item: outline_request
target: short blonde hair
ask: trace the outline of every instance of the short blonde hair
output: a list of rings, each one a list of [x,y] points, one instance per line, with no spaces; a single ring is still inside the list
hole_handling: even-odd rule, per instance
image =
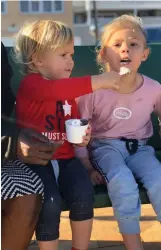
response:
[[[34,72],[36,72],[36,69],[33,63],[32,58],[33,54],[38,58],[48,49],[54,50],[70,43],[73,41],[73,36],[72,31],[67,25],[57,21],[51,20],[39,20],[32,23],[27,23],[22,27],[18,33],[15,38],[15,54],[17,62],[23,65],[25,73]]]
[[[102,60],[101,51],[106,47],[108,42],[113,34],[118,30],[127,28],[135,30],[135,29],[139,30],[142,34],[145,40],[145,47],[147,46],[146,41],[146,35],[143,29],[142,24],[142,20],[140,17],[129,15],[123,15],[121,16],[116,18],[111,21],[111,22],[104,26],[103,31],[101,37],[100,44],[101,48],[98,50],[97,51],[97,63],[103,68],[101,69],[105,69],[105,65]]]

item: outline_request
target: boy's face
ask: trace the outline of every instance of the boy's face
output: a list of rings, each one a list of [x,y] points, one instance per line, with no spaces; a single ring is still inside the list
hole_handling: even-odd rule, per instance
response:
[[[119,72],[120,71],[120,67],[126,67],[135,72],[137,72],[138,69],[142,61],[145,61],[147,58],[149,53],[149,49],[145,47],[145,40],[144,35],[140,32],[142,31],[131,29],[122,29],[117,31],[111,36],[111,37],[108,42],[106,47],[103,52],[103,56],[105,61],[107,61],[108,64],[111,71],[112,70]]]
[[[74,44],[72,43],[67,45],[66,45],[61,48],[58,48],[54,51],[49,51],[45,53],[41,62],[42,64],[41,70],[44,76],[51,79],[58,79],[69,78],[71,74],[74,64],[72,57],[74,53]]]

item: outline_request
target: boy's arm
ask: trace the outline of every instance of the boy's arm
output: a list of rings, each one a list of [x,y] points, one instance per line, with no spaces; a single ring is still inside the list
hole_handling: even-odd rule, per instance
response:
[[[55,100],[56,101],[60,101],[71,100],[77,98],[77,97],[85,95],[102,88],[108,88],[117,89],[119,88],[120,80],[120,76],[118,73],[114,72],[108,72],[100,75],[98,75],[81,77],[77,78],[70,78],[55,80],[49,80],[42,77],[41,75],[37,74],[31,74],[25,77],[21,83],[18,93],[19,94],[26,96],[32,100],[40,102],[41,101],[51,101]]]
[[[48,80],[42,77],[41,75],[37,74],[31,74],[27,76],[22,80],[22,81],[19,88],[18,94],[26,96],[32,100],[40,102],[41,101],[54,101],[52,100],[58,101],[56,100],[62,101],[75,99],[75,98],[92,92],[91,77],[89,76],[84,77],[80,78],[73,78],[54,80]]]

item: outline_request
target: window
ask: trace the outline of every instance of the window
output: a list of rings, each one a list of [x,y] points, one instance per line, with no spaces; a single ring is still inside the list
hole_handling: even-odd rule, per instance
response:
[[[147,38],[148,43],[161,43],[161,27],[155,27],[153,28],[146,28],[145,30]]]
[[[63,10],[63,0],[58,1],[48,0],[43,1],[41,0],[27,0],[29,1],[24,0],[20,0],[20,11],[24,13],[45,13],[62,12]]]
[[[87,14],[85,13],[75,13],[74,18],[74,23],[77,24],[85,24],[87,21]]]
[[[61,11],[62,9],[62,1],[56,1],[54,2],[55,4],[55,10],[57,11]]]
[[[1,0],[1,13],[4,14],[7,12],[7,2],[5,0]]]
[[[161,9],[156,9],[158,10],[154,9],[150,9],[152,10],[138,10],[138,15],[141,17],[151,17],[154,16],[152,17],[161,16]]]

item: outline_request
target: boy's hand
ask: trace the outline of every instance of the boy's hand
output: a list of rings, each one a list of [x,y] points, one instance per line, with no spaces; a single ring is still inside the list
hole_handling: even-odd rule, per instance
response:
[[[121,77],[119,73],[112,71],[111,72],[107,72],[102,74],[93,76],[91,77],[92,81],[92,87],[93,91],[100,89],[108,89],[119,90],[120,83],[120,79]]]
[[[93,169],[91,170],[89,170],[89,174],[90,178],[95,185],[105,184],[104,178],[102,176],[97,170]]]
[[[120,86],[120,82],[121,78],[119,74],[119,73],[113,71],[104,73],[103,74],[99,76],[102,76],[102,81],[103,85],[101,86],[105,89],[108,89],[119,90]]]

